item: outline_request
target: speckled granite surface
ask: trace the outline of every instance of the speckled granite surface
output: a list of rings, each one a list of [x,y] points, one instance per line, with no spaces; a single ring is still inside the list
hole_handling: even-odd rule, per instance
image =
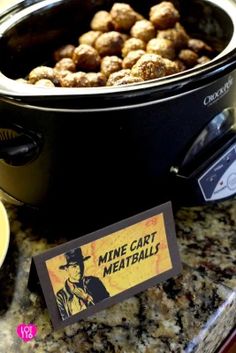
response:
[[[96,353],[100,352],[108,353],[112,352],[121,353],[178,353],[182,352],[207,353],[213,353],[230,331],[236,324],[236,200],[205,207],[182,209],[175,215],[178,239],[182,259],[184,263],[184,269],[180,276],[155,287],[95,315],[82,322],[75,324],[57,332],[53,332],[48,314],[41,297],[28,291],[27,286],[28,274],[32,255],[43,251],[66,240],[60,239],[53,243],[48,241],[38,230],[25,227],[15,209],[8,207],[11,225],[11,243],[7,258],[0,272],[0,353],[32,352],[41,353],[80,353],[89,352]],[[17,336],[15,332],[17,325],[22,322],[27,323],[34,322],[38,327],[39,332],[35,339],[27,343],[22,342]]]

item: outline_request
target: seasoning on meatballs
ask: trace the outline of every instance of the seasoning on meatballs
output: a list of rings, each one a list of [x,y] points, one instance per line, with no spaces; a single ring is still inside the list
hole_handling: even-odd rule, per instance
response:
[[[90,24],[91,29],[95,31],[108,32],[114,29],[113,23],[112,22],[112,18],[109,12],[105,11],[98,11],[94,16]]]
[[[146,43],[142,40],[138,38],[131,38],[126,41],[125,41],[124,45],[122,49],[122,56],[125,57],[131,51],[138,50],[140,49],[145,50],[146,46]]]
[[[107,79],[105,75],[104,74],[100,72],[96,73],[95,72],[91,72],[86,74],[86,78],[88,79],[89,85],[91,87],[107,86],[106,85]]]
[[[143,82],[143,79],[140,77],[136,77],[132,75],[127,75],[122,78],[118,80],[112,85],[117,86],[118,86],[130,84],[136,83]]]
[[[192,67],[198,63],[198,55],[193,51],[189,49],[185,49],[181,50],[178,56],[180,60],[184,62],[184,64],[188,67]]]
[[[35,87],[36,86],[44,88],[50,88],[55,87],[55,86],[51,80],[46,79],[42,79],[38,81],[35,83]]]
[[[62,71],[69,70],[67,71],[75,72],[76,70],[76,66],[74,62],[71,58],[64,58],[62,59],[56,63],[55,67],[54,68],[55,70]]]
[[[94,46],[97,39],[102,33],[101,31],[89,31],[85,33],[79,37],[79,44],[86,44],[92,46]]]
[[[53,68],[45,66],[41,66],[34,68],[29,74],[29,81],[32,85],[33,84],[42,79],[47,79],[53,81],[55,76],[54,77],[54,72]]]
[[[146,53],[144,50],[139,49],[139,50],[130,51],[126,57],[124,59],[122,65],[124,69],[131,69],[141,57],[143,55]]]
[[[107,86],[110,86],[115,85],[115,82],[123,78],[123,77],[131,75],[131,70],[127,69],[122,69],[124,70],[121,70],[117,72],[111,74],[107,82]]]
[[[122,68],[122,61],[119,57],[115,56],[107,56],[103,58],[101,62],[101,71],[104,75],[108,77],[113,73],[121,70]]]
[[[187,47],[188,43],[189,37],[185,30],[180,23],[176,23],[175,27],[171,29],[157,31],[157,38],[161,38],[171,40],[173,43],[177,51],[185,47]]]
[[[64,58],[72,58],[73,52],[75,48],[75,46],[71,44],[69,44],[61,47],[54,52],[54,58],[55,62],[56,62]]]
[[[100,57],[97,51],[97,50],[90,46],[85,44],[80,44],[74,51],[73,56],[72,58],[77,67],[78,68],[85,71],[95,71],[99,69],[100,63]]]
[[[192,50],[198,54],[203,53],[211,53],[213,50],[210,46],[203,41],[199,39],[190,38],[188,42],[188,48]]]
[[[156,36],[156,31],[154,25],[149,21],[144,19],[144,20],[137,21],[132,27],[130,32],[132,37],[138,38],[144,41],[145,42],[147,42]]]
[[[115,30],[120,31],[129,31],[130,29],[133,25],[138,19],[138,15],[132,8],[129,4],[123,3],[115,3],[112,7],[110,12],[111,16],[115,29]]]
[[[144,54],[137,62],[133,67],[131,71],[132,75],[140,77],[144,80],[149,80],[162,77],[165,76],[165,72],[166,72],[164,59],[160,56],[155,54]]]
[[[163,57],[171,60],[175,58],[176,54],[175,50],[174,43],[168,39],[160,38],[154,38],[149,41],[146,49],[147,53],[150,53],[157,54]]]
[[[103,35],[99,36],[95,43],[95,47],[98,52],[101,56],[105,56],[120,55],[124,42],[123,38],[121,34],[115,31],[110,31],[112,32],[101,34]]]
[[[87,78],[86,73],[82,72],[77,72],[75,73],[71,73],[62,78],[60,82],[62,87],[66,87],[70,88],[71,87],[89,87],[89,82]]]
[[[180,15],[178,11],[171,2],[165,1],[164,1],[159,4],[152,7],[151,6],[150,13],[150,21],[154,24],[157,29],[165,29],[172,28],[179,20],[180,19]]]

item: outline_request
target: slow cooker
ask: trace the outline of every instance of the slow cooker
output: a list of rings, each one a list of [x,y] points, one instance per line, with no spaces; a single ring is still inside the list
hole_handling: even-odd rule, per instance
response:
[[[97,10],[110,9],[114,1],[106,0],[46,0],[40,1],[26,0],[17,2],[0,14],[0,183],[2,197],[14,203],[24,205],[58,215],[59,210],[65,211],[74,209],[82,230],[84,224],[91,224],[96,228],[169,200],[182,205],[208,203],[232,197],[236,194],[236,70],[236,3],[232,0],[184,0],[174,1],[181,15],[183,25],[192,36],[205,39],[210,43],[221,48],[220,53],[207,64],[167,77],[141,83],[117,87],[81,88],[54,88],[46,89],[16,82],[16,78],[23,77],[34,67],[45,64],[53,51],[61,45],[68,43],[77,43],[79,35],[87,30],[92,17]],[[159,2],[155,1],[127,1],[139,12],[147,16],[149,8]]]

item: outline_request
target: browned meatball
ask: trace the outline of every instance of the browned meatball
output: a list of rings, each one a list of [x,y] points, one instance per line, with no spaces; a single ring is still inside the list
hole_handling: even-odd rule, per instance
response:
[[[186,65],[180,60],[178,59],[174,61],[178,68],[178,72],[181,72],[186,70]]]
[[[171,60],[175,58],[176,54],[175,50],[174,43],[168,39],[156,38],[149,40],[146,50],[148,54],[149,53],[157,54],[163,57]]]
[[[137,21],[138,17],[137,13],[133,10],[131,6],[125,3],[115,3],[112,7],[112,8],[110,12],[111,16],[114,26],[117,31],[129,31],[133,24]]]
[[[76,70],[76,66],[74,62],[71,58],[64,58],[62,59],[56,63],[55,67],[53,68],[56,70],[63,71],[67,70],[73,72],[77,71]]]
[[[185,47],[187,47],[188,43],[189,37],[185,30],[180,23],[177,23],[173,29],[170,29],[158,31],[157,36],[157,38],[161,38],[170,40],[173,42],[176,49],[177,50],[179,50]]]
[[[213,50],[210,46],[203,41],[202,40],[190,38],[188,42],[188,48],[192,50],[198,54],[203,53],[211,53]]]
[[[116,81],[113,85],[118,86],[124,85],[137,83],[142,82],[143,82],[143,79],[140,77],[136,77],[131,75],[127,75],[122,78]]]
[[[38,81],[35,83],[35,87],[36,86],[47,88],[55,87],[55,86],[51,80],[46,79],[42,79]]]
[[[163,59],[163,58],[158,55],[154,54],[144,54],[137,62],[133,67],[131,71],[132,75],[140,77],[144,80],[149,80],[162,77],[165,76],[165,63]]]
[[[138,38],[144,41],[144,42],[148,42],[151,39],[155,37],[156,33],[154,25],[149,21],[144,19],[136,22],[131,29],[131,36]]]
[[[112,32],[102,34],[96,41],[95,43],[95,47],[101,56],[103,56],[120,55],[123,45],[124,41],[122,35],[119,33],[115,31],[110,31]]]
[[[117,72],[111,74],[107,82],[107,86],[110,86],[115,85],[116,82],[126,76],[132,75],[131,74],[131,70],[127,69],[122,69],[124,70],[121,70]]]
[[[212,60],[208,57],[206,56],[202,56],[197,59],[199,60],[197,60],[199,65],[205,64],[209,62],[210,61]]]
[[[105,86],[106,84],[107,79],[105,75],[99,72],[100,73],[96,73],[92,72],[91,73],[87,73],[86,76],[88,80],[89,84],[90,87],[94,87]]]
[[[131,38],[126,41],[125,41],[124,45],[122,49],[122,56],[125,57],[131,51],[132,51],[140,49],[145,50],[146,47],[146,43],[142,40],[138,38]]]
[[[109,12],[105,11],[98,11],[94,16],[90,24],[92,30],[96,31],[107,32],[108,32],[114,29],[111,16]]]
[[[145,51],[140,49],[138,50],[132,51],[128,53],[128,55],[124,58],[123,63],[122,65],[124,69],[131,69],[141,57],[141,56],[145,54]]]
[[[105,76],[109,77],[110,75],[111,74],[118,71],[122,69],[122,61],[119,57],[115,56],[107,56],[103,58],[101,62],[101,71]]]
[[[162,60],[164,60],[165,66],[165,74],[166,76],[175,74],[176,73],[180,72],[179,68],[176,62],[165,58]]]
[[[44,66],[40,66],[33,69],[29,74],[29,81],[32,85],[33,84],[42,79],[48,79],[52,81],[53,81],[55,77],[54,75],[54,71],[52,68]]]
[[[184,49],[180,51],[179,55],[179,59],[184,62],[184,64],[188,67],[192,67],[198,63],[198,55],[193,51],[189,49]]]
[[[89,82],[85,73],[83,72],[79,72],[75,73],[71,73],[62,78],[60,82],[62,87],[66,87],[70,88],[71,87],[89,87]]]
[[[86,44],[92,46],[94,46],[97,39],[102,33],[101,31],[90,31],[85,33],[79,37],[79,44]]]
[[[56,86],[60,86],[62,85],[61,83],[65,76],[70,75],[71,73],[71,71],[67,70],[55,70],[54,68],[54,77],[55,75],[54,83]]]
[[[164,1],[159,4],[152,7],[151,6],[150,13],[150,21],[154,24],[157,29],[167,29],[173,27],[180,18],[179,12],[178,11],[171,2]]]
[[[87,71],[96,71],[99,69],[100,63],[100,57],[97,51],[97,50],[90,46],[85,44],[82,44],[76,48],[75,49],[73,55],[73,60],[77,67],[80,69]]]
[[[54,59],[56,62],[64,58],[72,58],[73,52],[76,46],[69,44],[61,47],[57,50],[54,53]]]

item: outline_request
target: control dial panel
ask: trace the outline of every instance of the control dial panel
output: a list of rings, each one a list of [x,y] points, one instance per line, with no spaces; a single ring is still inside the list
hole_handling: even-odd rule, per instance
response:
[[[202,192],[203,196],[206,201],[214,201],[230,197],[236,194],[236,142],[213,164],[209,167],[207,171],[198,179],[198,183]]]

